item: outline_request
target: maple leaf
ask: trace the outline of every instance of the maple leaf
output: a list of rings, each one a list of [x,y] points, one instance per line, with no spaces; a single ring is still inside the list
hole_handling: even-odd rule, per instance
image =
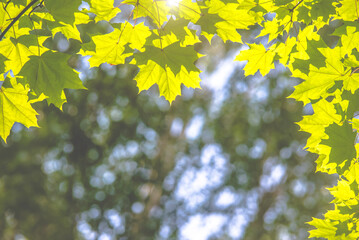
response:
[[[199,72],[197,68],[194,63],[198,58],[197,52],[193,51],[193,46],[189,46],[183,47],[180,46],[180,42],[176,42],[171,44],[167,46],[162,49],[157,47],[151,46],[147,46],[144,52],[136,53],[135,58],[136,64],[143,65],[147,64],[148,60],[151,60],[155,62],[163,68],[169,67],[174,74],[179,74],[182,65],[188,72],[192,71]]]
[[[318,145],[321,141],[321,139],[325,137],[325,128],[334,123],[339,123],[341,119],[340,115],[336,113],[336,110],[333,104],[323,99],[312,105],[314,113],[313,115],[308,115],[303,117],[301,121],[297,123],[300,127],[300,130],[307,132],[311,134],[307,141],[306,148],[314,152]]]
[[[10,80],[12,87],[7,88],[3,87],[0,88],[0,137],[4,139],[5,143],[7,138],[14,123],[18,122],[22,124],[27,128],[32,127],[38,127],[36,115],[38,115],[36,111],[33,109],[28,101],[28,95],[29,89],[16,82],[15,77]]]
[[[335,123],[331,124],[325,130],[326,135],[330,138],[321,140],[321,144],[331,147],[329,158],[329,163],[336,163],[338,172],[343,172],[348,169],[351,163],[351,160],[356,157],[356,150],[354,145],[355,143],[357,133],[353,131],[352,126],[348,122],[344,122],[342,126]],[[340,170],[337,167],[344,163],[344,167],[343,165]]]
[[[28,3],[29,0],[12,0],[11,2],[15,5],[24,6]],[[4,3],[8,1],[4,0],[0,0],[0,2],[4,2]]]
[[[247,75],[252,75],[256,73],[259,69],[260,72],[263,76],[269,73],[270,70],[274,68],[274,64],[273,62],[276,54],[274,51],[268,50],[262,45],[252,44],[248,44],[249,48],[248,50],[244,50],[240,52],[240,53],[236,58],[235,60],[244,61],[248,61],[244,68],[246,76]]]
[[[181,94],[181,84],[183,83],[185,86],[195,88],[200,88],[199,81],[199,71],[194,64],[194,63],[198,58],[197,54],[193,51],[193,46],[181,47],[180,42],[176,42],[169,45],[162,49],[152,46],[146,46],[145,51],[136,54],[132,63],[137,64],[140,69],[139,74],[135,77],[140,91],[147,89],[154,84],[159,85],[160,95],[165,97],[170,103],[179,95]]]
[[[313,3],[311,11],[310,11],[312,19],[316,20],[317,19],[320,17],[323,18],[323,21],[327,22],[329,18],[330,17],[336,13],[335,8],[333,5],[334,0],[317,0],[312,2]]]
[[[157,84],[159,88],[160,96],[164,96],[166,100],[170,101],[170,104],[174,101],[177,96],[181,95],[181,86],[182,82],[186,87],[196,88],[200,88],[200,82],[199,73],[193,72],[189,72],[184,68],[182,67],[180,72],[176,75],[173,72],[169,67],[165,66],[164,68],[155,62],[150,59],[146,65],[139,65],[140,70],[135,79],[140,92],[144,90],[148,90],[153,85]]]
[[[200,42],[200,41],[196,34],[194,30],[190,30],[188,27],[190,21],[183,18],[180,18],[176,19],[170,18],[168,22],[165,24],[161,30],[161,36],[162,40],[166,40],[167,37],[172,38],[172,34],[175,37],[166,45],[179,41],[183,47],[190,45],[194,45],[196,43]]]
[[[121,3],[124,4],[129,4],[135,6],[134,12],[133,14],[133,18],[149,17],[150,18],[154,21],[157,26],[157,28],[161,28],[161,27],[167,20],[167,16],[171,9],[167,4],[166,1],[152,0],[143,0],[139,1],[135,0],[126,0]]]
[[[353,26],[348,26],[347,25],[345,34],[341,34],[342,51],[344,51],[343,55],[344,54],[351,54],[353,49],[355,49],[355,48],[359,49],[359,32],[357,32],[357,28]]]
[[[86,89],[83,85],[78,75],[75,70],[68,66],[67,62],[70,56],[66,54],[57,52],[48,51],[39,56],[31,56],[29,61],[24,65],[19,74],[21,76],[29,83],[31,89],[38,95],[44,94],[49,97],[47,100],[49,104],[52,103],[56,106],[61,109],[62,105],[65,101],[63,95],[63,89],[67,88],[76,89]]]
[[[96,22],[104,20],[107,21],[109,21],[115,17],[121,11],[118,7],[114,7],[114,1],[112,0],[92,0],[90,1],[91,7],[90,12],[96,14],[95,20]]]
[[[4,62],[8,59],[6,57],[1,54],[0,55],[0,72],[4,72],[5,70],[5,65]]]
[[[347,178],[349,182],[350,183],[356,182],[356,184],[359,184],[359,163],[357,162],[352,162],[352,164],[349,169],[349,170],[345,175],[346,179]],[[358,207],[359,209],[359,204]]]
[[[348,178],[348,182],[339,182],[336,188],[331,189],[335,205],[334,210],[326,212],[324,220],[315,219],[309,223],[318,228],[309,232],[311,237],[326,237],[330,239],[357,239],[359,235],[358,230],[348,224],[358,221],[354,216],[358,209],[358,168],[352,160],[356,157],[359,144],[354,145],[355,134],[352,129],[359,129],[359,120],[353,116],[358,111],[359,65],[359,52],[358,0],[272,0],[207,0],[201,1],[181,0],[172,5],[169,1],[153,0],[133,0],[117,1],[127,9],[131,8],[132,12],[125,11],[121,18],[116,19],[120,24],[113,21],[121,10],[115,6],[113,0],[85,0],[90,6],[90,10],[77,11],[82,0],[50,0],[42,1],[47,9],[34,8],[35,1],[25,0],[0,0],[2,4],[0,11],[0,73],[12,71],[8,74],[24,76],[16,82],[12,81],[13,88],[0,87],[0,103],[3,114],[2,138],[6,138],[15,119],[8,111],[13,111],[11,103],[20,100],[19,106],[26,106],[33,121],[25,124],[35,126],[36,111],[32,110],[26,94],[29,90],[37,96],[48,95],[48,103],[54,103],[60,110],[66,99],[63,88],[79,89],[84,88],[75,71],[67,65],[68,55],[57,52],[48,44],[59,32],[68,39],[76,39],[74,48],[71,44],[70,51],[90,56],[90,67],[99,66],[103,63],[121,64],[130,59],[139,67],[139,72],[135,78],[140,91],[148,89],[157,83],[161,95],[171,102],[181,93],[181,85],[194,88],[200,87],[199,71],[194,63],[200,55],[195,50],[194,45],[199,42],[199,34],[210,42],[215,34],[224,41],[242,43],[241,36],[250,43],[256,42],[254,35],[256,30],[240,34],[253,27],[264,26],[258,37],[268,36],[269,41],[266,45],[260,38],[255,44],[248,44],[249,49],[241,51],[235,60],[248,61],[244,69],[246,75],[252,75],[258,71],[263,75],[267,75],[274,66],[275,59],[290,69],[292,76],[303,80],[295,89],[291,97],[306,104],[311,103],[315,114],[306,116],[298,123],[301,130],[310,133],[307,143],[308,151],[319,154],[317,170],[329,173],[339,173],[342,179]],[[92,32],[92,27],[101,21],[100,25],[114,27],[114,31]],[[338,209],[344,204],[347,208],[344,216]],[[15,99],[15,91],[20,97]]]
[[[337,185],[332,188],[330,188],[328,189],[335,198],[334,201],[339,203],[344,202],[351,201],[349,200],[355,199],[355,194],[353,190],[352,190],[348,181],[344,180],[340,180]]]
[[[341,5],[337,10],[340,17],[341,18],[346,21],[354,21],[358,19],[358,15],[359,1],[355,0],[341,0],[340,3]]]
[[[334,226],[335,224],[327,220],[313,218],[313,220],[307,223],[309,224],[317,228],[318,229],[310,230],[309,233],[310,233],[309,238],[316,237],[331,237],[335,235],[336,231],[336,227]]]
[[[47,17],[50,15],[44,15],[40,16],[44,19],[45,18],[49,19],[49,21],[47,25],[51,31],[51,32],[54,37],[56,33],[60,32],[68,39],[72,38],[82,42],[82,41],[79,30],[77,29],[76,25],[84,24],[89,23],[90,19],[88,15],[82,12],[76,12],[74,13],[75,17],[75,20],[73,24],[69,24],[63,23],[60,24],[50,17]]]
[[[5,9],[4,7],[0,7],[0,30],[2,31],[7,28],[13,18],[17,16],[23,9],[24,8],[20,4],[13,1],[9,2],[7,2],[7,8]],[[16,36],[27,34],[29,34],[29,29],[19,28],[19,21],[18,21],[13,24],[13,25],[8,31],[6,35],[8,37],[12,37],[16,38]]]
[[[11,41],[11,37],[3,40],[0,42],[0,52],[4,54],[4,57],[8,60],[4,61],[6,68],[5,66],[5,71],[7,71],[12,70],[15,75],[19,72],[24,65],[29,59],[29,56],[34,55],[33,51],[29,48],[24,45],[20,43],[17,43],[16,40]]]
[[[194,2],[190,0],[183,0],[179,2],[178,7],[174,8],[171,9],[171,12],[177,15],[181,18],[183,18],[191,21],[192,22],[197,22],[198,20],[201,16],[201,10],[197,2],[196,1]]]
[[[219,0],[214,0],[206,2],[206,8],[201,9],[201,17],[194,23],[201,26],[201,34],[205,36],[208,40],[210,42],[214,34],[218,33],[216,34],[225,42],[228,40],[237,42],[241,42],[241,37],[237,31],[237,29],[248,29],[249,26],[255,24],[255,19],[253,15],[249,14],[249,11],[245,9],[238,9],[237,4],[233,3],[225,3]]]
[[[129,23],[124,23],[115,28],[112,32],[104,35],[94,36],[93,41],[96,46],[95,53],[90,52],[89,55],[93,55],[89,61],[91,67],[96,67],[105,62],[111,64],[116,65],[125,63],[125,59],[133,54],[131,53],[133,52],[125,53],[125,49],[128,44],[133,49],[141,50],[146,41],[146,38],[152,34],[149,28],[142,23],[133,26]]]
[[[60,0],[62,1],[54,0],[46,0],[45,3],[46,8],[50,11],[52,15],[57,21],[66,23],[71,24],[73,24],[75,20],[75,12],[78,11],[78,7],[79,7],[82,1],[80,0]]]
[[[269,35],[268,42],[270,42],[276,38],[278,37],[279,29],[280,25],[280,21],[276,19],[271,20],[273,21],[265,21],[263,24],[263,29],[262,29],[260,34],[256,37],[259,37]]]
[[[332,49],[319,49],[322,54],[326,57],[326,66],[321,68],[317,68],[311,65],[310,64],[308,76],[302,76],[305,79],[302,83],[296,86],[294,92],[288,97],[294,98],[298,101],[302,101],[305,105],[306,104],[313,100],[321,98],[326,98],[329,94],[328,90],[335,84],[335,81],[343,80],[344,89],[354,92],[358,89],[359,78],[359,74],[353,74],[345,68],[341,60],[343,56],[342,48],[338,47]]]
[[[352,119],[354,116],[355,112],[359,111],[359,90],[358,90],[353,94],[348,91],[343,91],[342,98],[343,100],[347,100],[348,102],[348,103],[345,109],[346,111],[346,119]]]

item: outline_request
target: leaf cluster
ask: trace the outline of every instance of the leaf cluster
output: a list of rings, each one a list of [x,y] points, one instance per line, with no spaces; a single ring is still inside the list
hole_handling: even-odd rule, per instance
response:
[[[246,75],[260,74],[266,75],[279,64],[288,68],[294,77],[302,80],[290,97],[311,106],[314,113],[306,116],[298,123],[302,131],[310,133],[306,148],[311,152],[318,154],[317,171],[339,174],[338,185],[330,189],[334,199],[334,209],[325,214],[325,220],[315,219],[309,223],[317,228],[310,231],[310,237],[325,237],[329,239],[357,239],[359,235],[358,207],[359,203],[359,183],[357,131],[359,124],[356,114],[359,110],[359,32],[358,0],[206,0],[202,1],[126,0],[119,3],[109,0],[86,0],[88,7],[84,7],[81,0],[0,0],[0,70],[3,74],[4,82],[0,90],[0,137],[6,139],[13,124],[18,121],[28,127],[36,125],[36,111],[30,106],[33,102],[45,100],[61,109],[66,100],[64,89],[85,89],[77,73],[67,62],[72,55],[88,56],[91,67],[97,67],[104,63],[115,65],[122,64],[134,64],[140,69],[135,78],[140,92],[156,84],[161,94],[171,103],[181,92],[181,85],[193,88],[200,88],[200,72],[195,63],[202,55],[196,51],[195,44],[199,43],[201,38],[210,41],[216,35],[224,41],[243,43],[238,30],[247,30],[254,26],[260,27],[260,32],[252,42],[246,42],[248,49],[241,51],[235,60],[248,61],[244,69]],[[70,55],[52,47],[47,42],[59,34],[78,43],[79,47]],[[79,30],[83,27],[107,22],[109,27],[106,33],[87,33]]]

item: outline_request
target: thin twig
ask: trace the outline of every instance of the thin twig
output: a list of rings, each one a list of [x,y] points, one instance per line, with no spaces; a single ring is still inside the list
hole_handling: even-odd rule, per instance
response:
[[[351,74],[351,75],[355,73],[359,70],[359,67],[358,67],[355,69],[354,70]]]
[[[6,9],[8,5],[8,4],[12,1],[10,0],[5,4],[7,5],[3,6],[4,11],[5,11],[9,18],[9,19],[6,20],[9,21],[13,20],[11,16],[7,10],[8,9]],[[14,30],[14,34],[15,40],[17,38],[16,35],[15,28],[12,30]]]
[[[5,12],[8,5],[11,1],[12,0],[8,0],[10,1],[7,1],[5,6],[4,7]]]
[[[288,11],[292,12],[305,0],[300,0],[293,8]]]
[[[17,15],[7,27],[1,34],[0,37],[0,41],[2,40],[5,35],[9,30],[22,15],[33,5],[39,0],[32,0],[21,12]]]
[[[40,7],[41,9],[43,6],[43,4],[44,0],[43,0],[30,11],[29,16],[30,18],[30,16],[36,9]]]

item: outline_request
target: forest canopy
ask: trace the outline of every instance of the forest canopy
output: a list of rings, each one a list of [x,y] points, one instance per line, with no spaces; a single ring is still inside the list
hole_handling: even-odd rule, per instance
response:
[[[70,0],[63,1],[49,0],[0,0],[0,69],[3,82],[0,91],[0,136],[5,142],[15,121],[27,127],[36,127],[38,114],[32,104],[44,101],[61,109],[67,101],[64,89],[85,89],[74,64],[75,60],[81,57],[87,58],[92,69],[106,63],[112,65],[134,65],[139,69],[134,79],[140,92],[154,85],[158,86],[159,94],[171,103],[181,94],[181,87],[200,88],[200,71],[196,62],[207,54],[198,47],[203,42],[211,43],[214,37],[219,37],[224,42],[238,43],[242,47],[235,61],[247,61],[244,69],[245,75],[266,75],[273,69],[281,65],[287,68],[293,77],[301,80],[289,97],[313,108],[313,114],[304,116],[298,124],[301,130],[310,134],[305,148],[318,156],[316,162],[318,171],[338,175],[337,185],[329,189],[334,198],[334,209],[324,214],[324,219],[313,218],[309,224],[316,228],[310,231],[310,237],[321,237],[329,239],[357,239],[359,235],[359,172],[357,134],[359,123],[357,116],[359,109],[359,27],[358,0],[210,0],[199,1],[183,0],[158,0],[92,1]],[[52,40],[60,33],[75,46],[63,52],[52,44]],[[103,31],[91,31],[92,26],[107,24]]]

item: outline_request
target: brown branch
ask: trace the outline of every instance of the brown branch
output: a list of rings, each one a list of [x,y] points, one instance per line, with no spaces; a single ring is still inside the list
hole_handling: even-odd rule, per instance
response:
[[[305,0],[302,0],[298,2],[293,8],[288,11],[292,12]]]
[[[1,34],[0,37],[0,41],[2,40],[5,35],[9,30],[22,15],[33,5],[39,0],[32,0],[21,12],[17,15],[7,27]]]
[[[355,69],[354,70],[351,74],[351,75],[355,73],[359,70],[359,67],[358,67]]]

